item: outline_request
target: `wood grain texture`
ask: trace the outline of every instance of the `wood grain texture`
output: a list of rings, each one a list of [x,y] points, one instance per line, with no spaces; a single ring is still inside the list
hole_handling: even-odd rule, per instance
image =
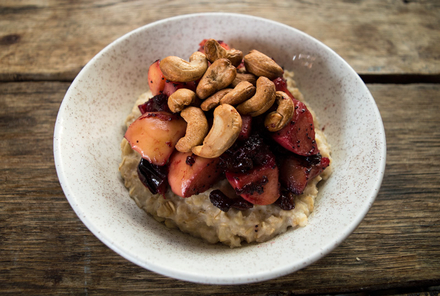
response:
[[[68,294],[82,295],[95,294],[107,295],[125,292],[131,295],[270,295],[344,293],[363,293],[385,289],[406,289],[427,286],[440,286],[440,128],[440,100],[440,84],[368,85],[375,98],[384,121],[388,150],[385,178],[376,201],[364,220],[352,235],[330,254],[312,265],[295,273],[262,283],[236,286],[197,285],[165,277],[139,267],[119,256],[98,240],[80,221],[68,203],[59,185],[53,161],[52,138],[56,114],[62,99],[70,84],[61,82],[16,82],[0,84],[0,293],[45,294],[53,295]]]
[[[415,75],[424,79],[440,81],[440,3],[436,0],[417,1],[413,0],[371,0],[367,1],[345,0],[322,1],[316,0],[298,1],[266,0],[244,1],[221,0],[217,1],[172,1],[152,0],[120,1],[110,0],[88,1],[69,1],[5,0],[0,3],[0,80],[5,81],[36,80],[54,80],[71,81],[85,64],[97,53],[112,41],[136,28],[158,20],[183,14],[206,12],[228,12],[248,14],[274,20],[299,29],[322,41],[333,49],[351,64],[360,75]]]

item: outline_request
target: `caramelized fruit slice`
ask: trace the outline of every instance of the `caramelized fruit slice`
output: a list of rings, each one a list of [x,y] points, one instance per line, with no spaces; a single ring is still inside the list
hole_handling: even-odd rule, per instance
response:
[[[296,154],[290,154],[281,162],[280,167],[280,181],[283,186],[288,190],[297,195],[302,194],[309,181],[317,176],[328,166],[330,162],[328,158],[319,156],[319,154],[312,158],[307,158],[295,155]]]
[[[181,88],[184,88],[189,89],[195,92],[196,88],[196,82],[193,81],[189,82],[174,82],[166,80],[165,82],[165,86],[163,90],[163,93],[169,97],[172,94],[177,90]]]
[[[160,94],[164,89],[165,85],[165,79],[159,66],[160,62],[160,60],[156,60],[155,62],[150,65],[148,72],[148,84],[153,96]]]
[[[263,165],[254,168],[244,173],[240,173],[226,172],[226,178],[235,190],[235,192],[246,200],[253,204],[266,205],[274,203],[280,197],[279,182],[278,178],[279,176],[279,172],[273,157],[272,160],[267,162]]]
[[[282,91],[286,93],[291,99],[295,99],[292,93],[288,90],[287,85],[287,80],[282,77],[278,77],[274,79],[273,82],[275,85],[276,91]]]
[[[147,112],[134,121],[128,128],[125,134],[125,137],[131,145],[132,149],[140,153],[143,157],[153,164],[158,165],[162,165],[166,164],[174,149],[176,143],[181,137],[185,135],[187,123],[179,116],[166,112]]]
[[[243,140],[247,140],[250,136],[251,132],[252,120],[252,116],[248,115],[241,115],[242,121],[242,128],[240,133],[238,137],[238,140],[243,141]]]
[[[305,104],[297,100],[294,100],[295,108],[294,114],[291,120],[284,128],[277,132],[272,133],[272,138],[284,148],[299,155],[306,156],[315,155],[319,153],[319,150],[316,143],[313,119],[312,115],[305,105]]]
[[[193,195],[201,193],[209,189],[218,179],[222,171],[219,167],[220,158],[209,159],[200,157],[189,152],[187,153],[183,153],[176,150],[171,156],[169,166],[168,181],[172,191],[177,195],[183,197],[189,197]]]

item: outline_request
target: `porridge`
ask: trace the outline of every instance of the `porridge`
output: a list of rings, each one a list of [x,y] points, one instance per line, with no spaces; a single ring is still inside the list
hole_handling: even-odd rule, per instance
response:
[[[263,242],[268,240],[290,228],[302,227],[306,225],[318,193],[318,183],[328,178],[332,172],[330,148],[313,112],[306,104],[294,81],[292,72],[281,70],[271,64],[275,62],[260,52],[254,51],[243,57],[240,51],[231,49],[224,43],[210,39],[201,43],[201,49],[190,57],[190,63],[176,57],[168,57],[152,64],[149,70],[149,91],[139,96],[126,120],[127,132],[121,143],[122,159],[119,170],[131,197],[139,207],[170,228],[177,228],[186,233],[203,239],[210,243],[222,243],[232,247],[240,247],[242,243]]]

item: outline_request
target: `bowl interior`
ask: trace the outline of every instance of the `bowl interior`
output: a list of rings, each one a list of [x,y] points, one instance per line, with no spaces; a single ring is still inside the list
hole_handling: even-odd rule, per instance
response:
[[[54,150],[56,166],[61,185],[72,207],[83,222],[100,240],[125,258],[145,268],[175,278],[202,283],[221,284],[235,284],[261,281],[284,275],[304,267],[328,253],[346,238],[362,220],[373,202],[381,184],[385,161],[385,137],[381,118],[370,92],[352,68],[331,50],[306,34],[285,25],[254,17],[233,14],[211,13],[176,17],[144,26],[120,38],[104,49],[86,65],[68,90],[59,111],[54,136]],[[147,69],[153,61],[171,55],[187,58],[198,48],[198,43],[205,38],[221,39],[244,52],[254,48],[271,55],[283,68],[295,71],[295,79],[308,102],[315,111],[332,147],[334,172],[330,179],[321,185],[315,210],[309,220],[309,225],[283,234],[268,242],[233,249],[220,245],[210,245],[157,222],[137,207],[129,197],[118,171],[120,159],[120,142],[124,133],[123,123],[137,96],[147,89]]]

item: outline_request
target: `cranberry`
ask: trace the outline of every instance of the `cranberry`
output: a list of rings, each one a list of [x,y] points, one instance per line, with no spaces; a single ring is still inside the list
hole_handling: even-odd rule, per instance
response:
[[[291,210],[295,208],[294,194],[290,192],[284,191],[286,192],[282,192],[280,196],[274,204],[278,205],[281,209],[286,210],[286,211]]]
[[[194,165],[195,161],[194,154],[191,155],[187,157],[185,163],[186,161],[186,164],[190,166]]]
[[[231,207],[241,211],[249,209],[253,207],[253,204],[245,200],[241,197],[238,197],[234,199],[232,199],[227,196],[220,190],[216,189],[211,192],[209,197],[212,204],[217,207],[221,210],[225,212],[229,212],[228,211]]]
[[[138,107],[142,114],[149,112],[156,112],[160,111],[171,112],[169,108],[167,102],[168,100],[168,96],[164,94],[159,94],[153,97],[143,104],[139,105]]]
[[[160,193],[163,194],[166,192],[168,183],[167,179],[168,169],[167,165],[161,166],[155,165],[151,163],[147,160],[142,158],[138,165],[137,172],[140,180],[143,184],[145,186],[154,194]]]
[[[223,165],[226,171],[237,173],[243,173],[249,171],[255,167],[263,165],[267,163],[271,158],[272,153],[270,150],[268,145],[264,142],[263,138],[256,134],[249,137],[246,141],[242,142],[238,142],[232,146],[229,150],[222,155]]]
[[[212,204],[221,210],[225,212],[227,212],[230,208],[232,205],[232,199],[231,199],[225,195],[222,191],[217,189],[218,190],[213,190],[210,194],[210,200]]]

